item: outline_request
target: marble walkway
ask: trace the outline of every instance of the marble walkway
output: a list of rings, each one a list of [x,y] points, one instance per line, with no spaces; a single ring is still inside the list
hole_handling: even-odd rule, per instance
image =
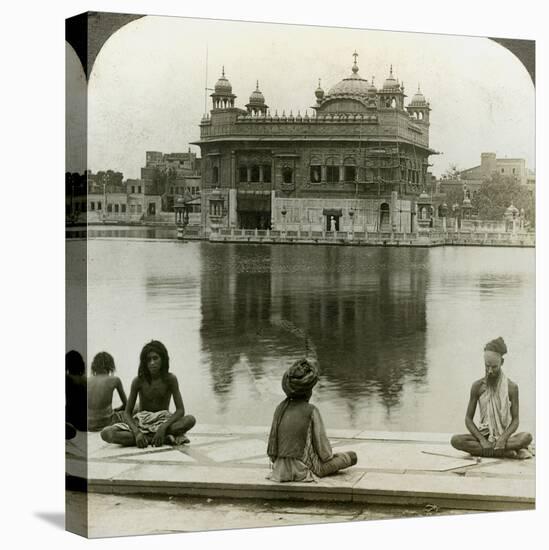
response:
[[[111,445],[103,442],[97,433],[78,433],[77,437],[66,444],[66,471],[69,476],[87,479],[89,492],[120,494],[142,494],[347,502],[355,502],[412,506],[430,506],[469,510],[518,510],[535,508],[535,460],[475,459],[451,448],[448,434],[376,432],[360,432],[349,430],[328,430],[334,451],[353,450],[358,454],[358,465],[314,483],[275,483],[265,478],[269,471],[269,461],[266,455],[267,427],[201,425],[189,433],[190,445],[140,449]]]

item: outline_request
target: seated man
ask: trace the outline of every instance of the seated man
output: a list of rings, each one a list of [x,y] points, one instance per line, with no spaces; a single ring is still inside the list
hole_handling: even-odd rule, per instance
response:
[[[66,363],[65,392],[66,400],[65,405],[66,427],[66,439],[71,439],[76,436],[76,430],[82,431],[86,431],[87,427],[87,413],[86,409],[87,393],[87,380],[85,374],[85,364],[81,354],[74,350],[70,350],[66,355]]]
[[[317,366],[305,358],[293,364],[283,376],[282,387],[287,398],[279,404],[275,411],[269,438],[267,454],[274,466],[269,478],[274,481],[282,482],[291,481],[315,481],[317,477],[328,476],[357,463],[357,454],[352,451],[333,453],[318,409],[309,403],[313,388],[318,380]]]
[[[504,339],[500,337],[489,342],[484,349],[485,377],[473,383],[470,394],[470,398],[466,413],[465,424],[470,433],[451,437],[451,445],[456,449],[467,452],[475,456],[490,457],[531,458],[531,454],[527,449],[532,440],[532,436],[527,432],[515,433],[519,425],[519,394],[517,385],[506,377],[502,369],[504,360],[503,355],[508,352]],[[480,423],[478,427],[473,421],[478,402],[480,411]]]
[[[184,434],[195,425],[196,419],[191,415],[186,415],[176,376],[169,372],[169,356],[165,347],[160,341],[152,341],[145,345],[141,352],[138,376],[133,380],[124,415],[126,421],[114,424],[105,428],[101,432],[101,436],[104,441],[125,446],[136,446],[140,448],[145,448],[150,444],[157,447],[166,444],[178,445],[190,442]],[[172,396],[177,410],[172,414],[168,412],[169,403]],[[132,416],[137,397],[139,397],[139,412]]]
[[[118,413],[126,409],[127,399],[120,378],[114,375],[115,371],[115,363],[113,358],[108,352],[100,352],[94,356],[91,367],[92,375],[88,380],[88,431],[99,431],[105,427],[110,425],[117,421],[124,420],[123,415]],[[113,393],[116,390],[120,398],[122,405],[113,411],[112,406]]]

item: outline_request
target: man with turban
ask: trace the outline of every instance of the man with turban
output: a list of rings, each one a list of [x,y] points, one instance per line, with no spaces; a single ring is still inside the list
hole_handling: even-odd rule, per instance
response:
[[[528,458],[532,456],[528,449],[533,437],[527,432],[515,433],[519,425],[519,394],[517,384],[507,378],[502,369],[504,360],[503,356],[508,352],[504,339],[500,337],[487,343],[484,348],[485,376],[473,383],[470,394],[470,398],[466,413],[465,423],[470,434],[454,435],[450,441],[454,448],[467,452],[474,456],[520,458]],[[477,404],[479,405],[480,421],[477,427],[474,421]]]
[[[129,396],[124,414],[125,422],[119,422],[105,428],[101,432],[101,436],[104,441],[125,446],[136,446],[143,449],[149,445],[158,447],[167,444],[178,445],[190,442],[185,434],[195,425],[196,419],[191,415],[186,415],[177,377],[169,371],[169,356],[166,348],[160,341],[152,340],[143,347],[140,356],[138,375],[132,382]],[[172,397],[176,408],[173,414],[168,411],[169,405]],[[134,414],[134,407],[139,396],[139,412]]]
[[[318,371],[315,363],[303,358],[294,363],[283,375],[282,388],[287,398],[279,404],[275,411],[269,438],[267,453],[274,467],[269,479],[280,482],[293,481],[313,481],[318,477],[327,476],[357,463],[357,455],[352,451],[333,454],[318,408],[309,403],[313,388],[318,381]]]

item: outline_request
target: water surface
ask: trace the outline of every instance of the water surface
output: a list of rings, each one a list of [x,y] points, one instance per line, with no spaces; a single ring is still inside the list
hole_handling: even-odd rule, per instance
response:
[[[303,354],[305,345],[299,331],[307,331],[318,353],[323,374],[311,400],[321,409],[327,427],[377,430],[450,432],[464,431],[463,420],[471,382],[483,375],[482,348],[487,340],[502,335],[510,348],[504,367],[509,377],[519,383],[521,398],[521,429],[534,430],[535,360],[534,346],[535,254],[533,249],[450,247],[428,249],[279,245],[250,245],[120,239],[96,239],[88,243],[88,362],[98,350],[112,353],[127,391],[137,371],[140,348],[152,338],[162,340],[170,351],[171,369],[178,377],[187,410],[204,423],[269,425],[275,405],[283,398],[279,380],[286,367]]]

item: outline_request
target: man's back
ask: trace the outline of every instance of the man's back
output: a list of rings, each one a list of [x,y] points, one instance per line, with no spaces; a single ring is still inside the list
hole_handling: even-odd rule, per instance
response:
[[[112,407],[112,401],[113,393],[119,382],[119,378],[114,376],[102,375],[96,375],[88,378],[88,410],[94,410],[105,409],[110,406]]]

